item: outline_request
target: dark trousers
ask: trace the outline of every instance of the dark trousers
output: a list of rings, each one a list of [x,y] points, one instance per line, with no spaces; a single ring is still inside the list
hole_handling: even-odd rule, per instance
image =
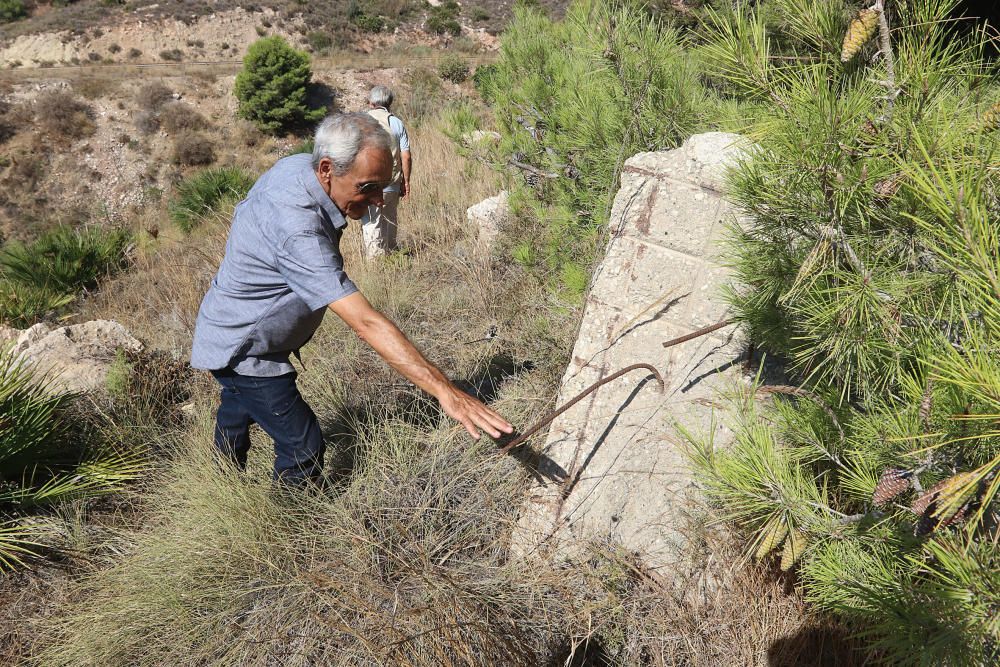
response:
[[[318,480],[321,474],[325,447],[316,416],[301,396],[296,385],[296,372],[274,377],[256,377],[240,375],[228,369],[211,372],[222,387],[214,437],[215,445],[220,455],[241,469],[245,468],[250,444],[249,427],[256,422],[273,439],[275,449],[274,480],[295,484]]]

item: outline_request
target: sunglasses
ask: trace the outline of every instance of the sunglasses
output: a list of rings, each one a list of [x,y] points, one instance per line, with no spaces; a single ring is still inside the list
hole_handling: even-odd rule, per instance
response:
[[[358,193],[364,195],[371,195],[384,190],[385,184],[378,182],[365,182],[355,186]]]

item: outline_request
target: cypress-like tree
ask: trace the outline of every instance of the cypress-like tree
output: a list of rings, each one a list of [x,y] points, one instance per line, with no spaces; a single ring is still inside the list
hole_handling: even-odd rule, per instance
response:
[[[280,36],[271,36],[256,41],[249,48],[243,62],[244,66],[235,79],[234,93],[239,101],[238,116],[253,122],[263,131],[273,133],[285,131],[301,124],[319,121],[326,114],[326,109],[310,109],[306,103],[307,86],[312,78],[308,55],[293,48]]]

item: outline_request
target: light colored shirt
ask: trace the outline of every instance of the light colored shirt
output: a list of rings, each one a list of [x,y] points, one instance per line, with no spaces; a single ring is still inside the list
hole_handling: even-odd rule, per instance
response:
[[[405,152],[409,152],[410,146],[407,133],[403,122],[396,116],[390,112],[388,122],[391,130],[397,139],[400,153]],[[393,183],[385,188],[383,192],[400,192],[400,187],[399,183]]]
[[[309,340],[319,326],[329,304],[358,290],[344,271],[338,244],[347,221],[321,186],[312,167],[310,154],[297,154],[281,159],[257,181],[244,200],[237,205],[221,265],[203,301],[196,320],[191,363],[196,368],[211,370],[229,367],[238,373],[251,376],[275,376],[295,371],[288,358]]]

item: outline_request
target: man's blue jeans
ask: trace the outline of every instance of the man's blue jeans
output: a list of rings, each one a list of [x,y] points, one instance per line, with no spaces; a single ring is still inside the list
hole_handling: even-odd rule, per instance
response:
[[[297,484],[309,481],[318,481],[322,470],[325,447],[316,416],[297,390],[295,372],[275,377],[258,377],[239,375],[228,368],[211,372],[222,387],[214,437],[215,445],[220,455],[241,469],[245,468],[250,445],[249,427],[256,422],[273,439],[275,448],[274,480]]]

